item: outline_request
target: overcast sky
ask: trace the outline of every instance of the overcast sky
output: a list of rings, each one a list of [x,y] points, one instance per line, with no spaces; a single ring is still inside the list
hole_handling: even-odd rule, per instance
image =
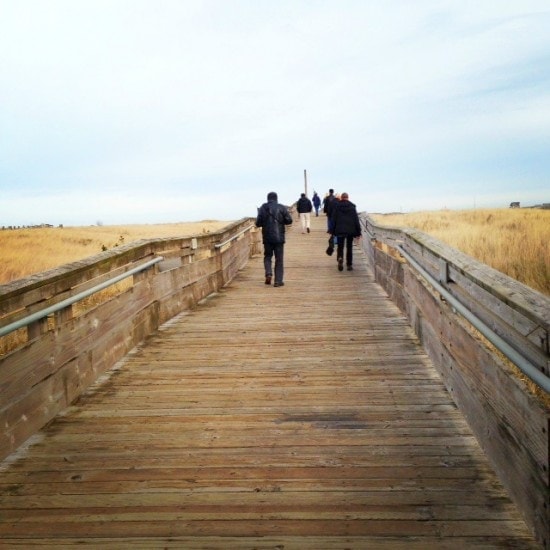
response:
[[[308,175],[308,192],[347,191],[360,211],[381,212],[453,208],[506,207],[512,200],[527,205],[550,201],[550,0],[0,0],[0,225],[44,223],[72,225],[178,222],[211,219],[231,220],[254,215],[270,190],[278,191],[280,202],[291,204],[304,189],[304,168]]]

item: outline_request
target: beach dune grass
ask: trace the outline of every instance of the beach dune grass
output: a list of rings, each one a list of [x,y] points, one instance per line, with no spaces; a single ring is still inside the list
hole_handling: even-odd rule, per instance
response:
[[[184,237],[211,232],[221,229],[232,222],[226,221],[205,220],[205,221],[163,224],[63,227],[30,228],[0,231],[0,249],[2,260],[0,267],[0,285],[94,255],[106,250],[141,239],[149,239],[167,237]]]
[[[516,208],[512,209],[490,209],[429,211],[403,214],[372,214],[373,218],[382,225],[415,228],[428,234],[540,292],[550,296],[550,210]],[[145,238],[190,236],[218,230],[231,223],[227,221],[204,220],[206,221],[160,224],[21,229],[0,231],[0,285],[108,250],[116,246]]]
[[[541,293],[550,295],[550,210],[526,208],[502,209],[448,210],[386,215],[376,214],[371,216],[382,225],[418,229],[463,252]]]

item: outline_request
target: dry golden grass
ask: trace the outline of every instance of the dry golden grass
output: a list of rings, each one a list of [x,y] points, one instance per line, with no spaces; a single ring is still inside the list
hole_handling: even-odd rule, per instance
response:
[[[126,244],[136,240],[163,237],[183,237],[215,231],[226,226],[231,222],[207,220],[207,221],[166,224],[75,227],[4,230],[0,231],[0,255],[2,259],[0,266],[0,285],[71,262],[85,258],[122,244]]]
[[[113,226],[66,227],[60,228],[41,228],[10,230],[0,230],[0,253],[2,260],[0,267],[0,284],[4,284],[18,279],[94,255],[106,250],[141,239],[147,239],[167,237],[184,237],[203,234],[219,230],[232,222],[207,220],[207,221],[167,224]],[[73,313],[79,315],[123,291],[131,285],[131,280],[126,279],[79,302],[74,306]],[[0,338],[0,357],[27,343],[27,330],[23,328]]]
[[[475,209],[477,210],[420,212],[411,214],[371,215],[374,219],[382,225],[415,228],[428,234],[540,292],[550,296],[550,210],[532,209]]]

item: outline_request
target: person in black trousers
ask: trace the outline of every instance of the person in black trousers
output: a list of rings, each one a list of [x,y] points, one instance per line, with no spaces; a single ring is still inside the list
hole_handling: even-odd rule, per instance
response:
[[[355,205],[349,201],[349,197],[348,193],[342,193],[340,197],[340,201],[335,201],[333,206],[332,217],[333,226],[332,231],[332,235],[337,237],[337,254],[338,270],[343,272],[344,244],[346,248],[346,263],[348,271],[353,270],[353,239],[361,236],[361,227]]]
[[[272,278],[272,262],[273,254],[275,257],[275,279],[274,286],[279,287],[284,286],[283,278],[284,272],[284,258],[285,226],[291,224],[293,220],[286,206],[278,203],[278,198],[276,192],[270,192],[267,196],[267,201],[259,208],[255,225],[262,228],[262,235],[264,250],[265,285],[270,285]]]

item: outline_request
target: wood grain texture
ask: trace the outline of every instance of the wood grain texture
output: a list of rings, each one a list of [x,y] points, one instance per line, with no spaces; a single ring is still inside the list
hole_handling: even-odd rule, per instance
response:
[[[44,430],[33,445],[4,463],[0,472],[0,547],[5,548],[217,548],[293,548],[297,549],[350,548],[538,548],[495,475],[407,322],[371,276],[358,247],[353,272],[337,272],[335,257],[326,256],[325,217],[312,219],[312,233],[301,235],[297,222],[288,235],[285,259],[285,287],[265,286],[262,258],[256,256],[232,283],[194,309],[165,324]]]
[[[367,254],[375,268],[376,278],[391,298],[407,316],[424,349],[441,375],[449,392],[481,444],[486,455],[528,524],[545,548],[550,538],[548,509],[550,505],[548,484],[549,466],[549,453],[548,436],[550,424],[548,402],[532,391],[507,361],[464,319],[414,270],[394,257],[391,247],[377,241],[371,253],[367,245]],[[461,276],[463,288],[457,287],[454,291],[455,297],[460,293],[468,298],[462,302],[479,316],[481,310],[471,307],[478,296],[470,279]],[[519,333],[513,336],[510,323],[517,325],[511,308],[502,302],[500,308],[503,314],[501,326],[509,326],[507,341],[512,342]],[[534,350],[530,341],[522,337],[523,347],[527,357]],[[478,264],[475,270],[484,271]]]

